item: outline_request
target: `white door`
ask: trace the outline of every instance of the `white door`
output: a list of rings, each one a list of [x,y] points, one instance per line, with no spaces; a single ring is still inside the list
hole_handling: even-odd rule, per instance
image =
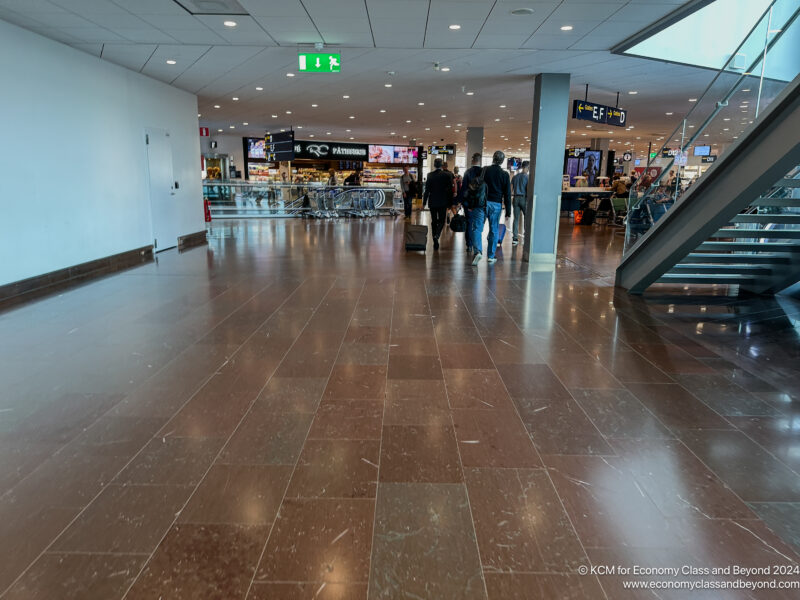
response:
[[[147,150],[152,230],[153,241],[155,253],[176,246],[179,233],[177,229],[178,215],[174,184],[171,142],[168,131],[148,128],[145,132],[145,142]]]

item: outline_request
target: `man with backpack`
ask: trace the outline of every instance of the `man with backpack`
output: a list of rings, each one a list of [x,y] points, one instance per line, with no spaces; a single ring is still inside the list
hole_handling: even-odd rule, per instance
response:
[[[480,176],[482,170],[480,165],[481,163],[481,153],[474,153],[472,156],[471,167],[465,171],[462,182],[459,198],[459,200],[464,209],[465,215],[467,222],[467,228],[465,233],[466,245],[466,250],[469,254],[473,252],[472,208],[469,204],[470,181]]]
[[[507,217],[511,211],[511,188],[509,174],[501,166],[505,159],[504,153],[498,150],[493,154],[491,166],[484,168],[478,176],[471,180],[467,194],[469,203],[473,207],[473,234],[472,239],[474,254],[472,265],[477,267],[482,257],[482,232],[484,223],[488,218],[489,224],[489,232],[487,240],[487,251],[489,265],[496,262],[495,254],[497,245],[500,216],[504,207]]]

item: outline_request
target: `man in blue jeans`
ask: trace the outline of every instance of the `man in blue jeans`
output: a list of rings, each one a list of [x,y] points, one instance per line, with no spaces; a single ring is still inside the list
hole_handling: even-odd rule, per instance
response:
[[[489,224],[489,232],[487,240],[487,248],[488,264],[496,263],[495,255],[498,237],[498,231],[501,212],[505,206],[506,215],[510,215],[511,207],[511,190],[509,174],[501,166],[505,159],[504,153],[498,150],[493,154],[492,165],[486,168],[484,172],[484,180],[486,187],[486,207],[473,209],[472,217],[473,225],[473,233],[472,238],[475,254],[472,264],[477,266],[482,257],[482,234],[484,223],[488,218]]]
[[[466,246],[466,250],[469,254],[473,252],[473,208],[469,206],[467,194],[469,188],[469,184],[472,179],[480,176],[481,170],[481,153],[472,154],[471,167],[465,171],[462,182],[459,200],[459,203],[463,206],[467,223],[467,228],[465,232]]]

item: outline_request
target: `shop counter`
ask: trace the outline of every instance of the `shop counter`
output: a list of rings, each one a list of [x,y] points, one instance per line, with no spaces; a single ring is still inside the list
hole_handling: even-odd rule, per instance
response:
[[[610,188],[596,187],[571,187],[567,190],[563,190],[561,194],[561,211],[574,211],[579,209],[584,199],[595,200],[599,200],[603,198],[610,198],[613,192]]]

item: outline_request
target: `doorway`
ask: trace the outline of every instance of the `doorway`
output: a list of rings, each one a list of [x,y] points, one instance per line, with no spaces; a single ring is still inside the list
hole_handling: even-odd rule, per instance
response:
[[[177,230],[178,212],[175,200],[175,184],[173,174],[173,165],[170,135],[167,131],[158,129],[145,129],[145,143],[147,152],[152,233],[154,252],[159,252],[177,246],[177,239],[179,234]]]

